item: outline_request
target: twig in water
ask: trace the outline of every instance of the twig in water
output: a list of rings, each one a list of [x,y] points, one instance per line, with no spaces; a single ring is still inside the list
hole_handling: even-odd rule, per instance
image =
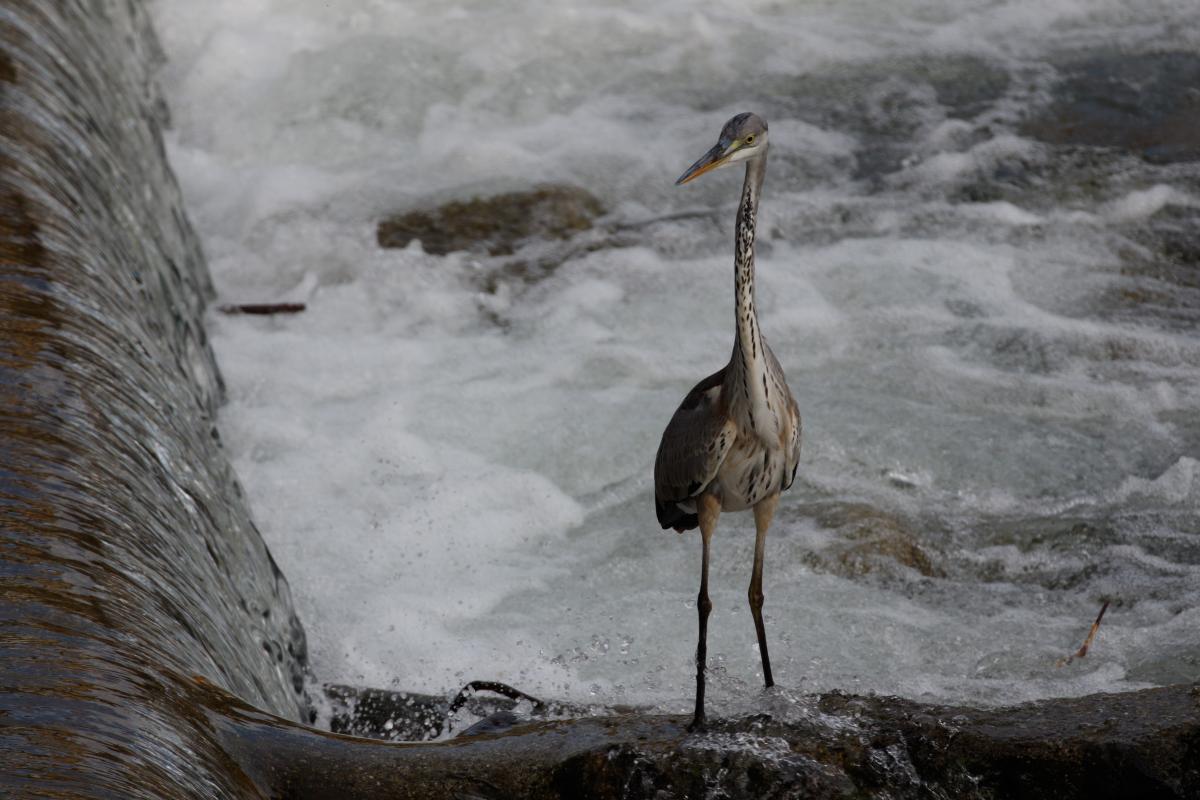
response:
[[[247,314],[258,315],[291,314],[302,312],[307,306],[303,303],[252,303],[250,304],[229,304],[220,306],[219,310],[226,314]]]
[[[1076,659],[1085,657],[1094,640],[1102,619],[1109,605],[1109,601],[1106,600],[1103,605],[1086,638],[1082,645],[1077,652],[1072,655],[1062,658],[1057,661],[1056,666],[1060,668],[1070,663]]]

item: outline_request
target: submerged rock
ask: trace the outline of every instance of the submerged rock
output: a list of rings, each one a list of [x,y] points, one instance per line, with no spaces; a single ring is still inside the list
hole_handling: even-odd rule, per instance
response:
[[[864,504],[835,503],[820,507],[816,512],[816,520],[821,526],[836,530],[837,542],[820,551],[806,553],[804,559],[813,569],[848,577],[858,577],[895,564],[911,569],[926,577],[944,577],[945,573],[934,561],[921,545],[918,536],[909,524],[899,517]]]
[[[750,82],[740,77],[702,87],[684,84],[683,95],[676,98],[681,104],[713,108],[735,105],[756,109],[768,119],[802,119],[807,124],[853,137],[853,153],[850,157],[812,156],[795,149],[781,148],[772,152],[772,175],[802,174],[805,182],[845,179],[846,174],[879,185],[884,177],[899,170],[919,150],[919,141],[932,119],[972,119],[995,107],[1013,84],[1007,66],[971,55],[945,55],[926,54],[840,63],[835,68],[814,70],[801,76],[763,75]]]
[[[1112,148],[1131,152],[1152,163],[1170,163],[1200,159],[1200,67],[1200,55],[1188,52],[1147,53],[1135,54],[1116,52],[1067,63],[1060,68],[1063,78],[1056,88],[1051,103],[1030,116],[1023,125],[1023,132],[1044,142],[1057,145],[1079,145]]]
[[[1200,208],[1174,203],[1166,205],[1130,231],[1130,238],[1136,246],[1126,248],[1120,267],[1120,273],[1099,300],[1100,311],[1105,317],[1143,320],[1151,316],[1157,323],[1185,330],[1193,330],[1200,322]]]
[[[441,255],[462,251],[488,257],[478,264],[472,280],[488,296],[531,285],[549,276],[566,261],[595,250],[627,244],[628,237],[621,237],[615,230],[594,227],[594,220],[606,212],[599,200],[581,188],[549,184],[525,191],[448,203],[430,210],[418,210],[392,216],[377,225],[377,242],[383,248],[402,248],[417,240],[428,254]],[[504,318],[485,302],[485,313],[498,324],[505,325]]]
[[[604,208],[594,196],[579,187],[548,185],[524,191],[448,203],[431,210],[418,210],[391,216],[380,222],[377,229],[377,242],[383,248],[402,248],[417,239],[429,254],[441,255],[457,251],[470,251],[495,256],[512,255],[522,242],[532,239],[560,240],[591,228],[595,219],[604,213]]]

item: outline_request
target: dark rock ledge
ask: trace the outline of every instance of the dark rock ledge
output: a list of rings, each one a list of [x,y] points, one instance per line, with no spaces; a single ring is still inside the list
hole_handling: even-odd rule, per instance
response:
[[[829,694],[808,698],[808,707],[785,720],[763,715],[714,723],[706,734],[687,734],[687,717],[631,714],[526,723],[506,730],[431,743],[391,744],[321,732],[269,716],[223,693],[205,691],[196,701],[207,705],[216,736],[258,792],[269,797],[338,798],[656,798],[938,798],[1200,798],[1200,686],[1182,685],[1127,693],[1055,700],[993,710],[924,705],[896,698]]]

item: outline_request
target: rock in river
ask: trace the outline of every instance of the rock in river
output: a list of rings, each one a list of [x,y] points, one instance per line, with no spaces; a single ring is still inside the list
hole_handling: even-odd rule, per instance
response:
[[[484,252],[493,256],[512,255],[522,241],[536,238],[563,239],[592,227],[593,220],[605,211],[596,197],[579,188],[557,185],[546,185],[523,191],[447,203],[431,210],[417,210],[391,216],[380,222],[377,231],[378,245],[387,248],[401,248],[418,239],[426,252],[437,255],[458,251]]]

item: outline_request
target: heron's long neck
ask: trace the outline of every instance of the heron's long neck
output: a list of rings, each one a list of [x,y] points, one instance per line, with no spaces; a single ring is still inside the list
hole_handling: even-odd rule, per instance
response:
[[[735,355],[741,355],[742,363],[747,370],[754,371],[764,358],[762,338],[758,322],[755,304],[755,272],[754,255],[757,209],[765,172],[766,152],[748,161],[735,230],[735,275],[736,331]]]

